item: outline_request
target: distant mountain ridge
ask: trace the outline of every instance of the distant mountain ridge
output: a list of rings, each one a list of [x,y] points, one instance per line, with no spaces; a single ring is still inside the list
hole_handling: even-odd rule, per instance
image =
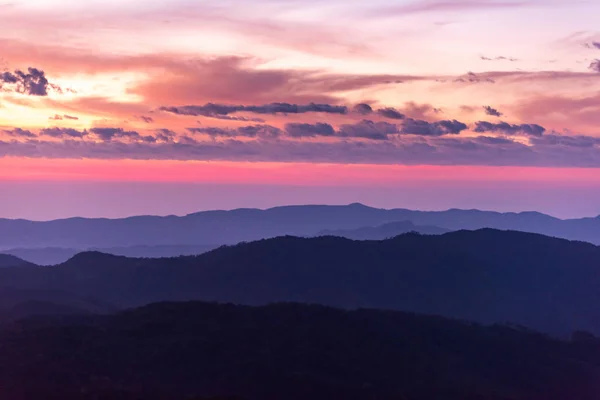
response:
[[[319,232],[318,236],[336,236],[356,240],[380,240],[387,239],[406,233],[414,232],[422,234],[426,234],[435,235],[449,232],[449,230],[433,226],[424,226],[416,225],[410,221],[396,221],[377,226],[371,227],[364,227],[356,229],[336,230],[326,230]]]
[[[484,229],[476,231],[459,231],[438,235],[405,234],[392,239],[375,241],[355,241],[338,237],[301,238],[288,236],[222,247],[201,255],[163,259],[138,259],[93,252],[80,253],[59,266],[0,269],[0,282],[5,286],[23,290],[59,290],[79,297],[92,298],[117,307],[134,307],[158,301],[180,301],[197,300],[259,305],[282,301],[314,303],[346,308],[360,307],[390,309],[440,315],[486,323],[509,322],[556,334],[564,334],[579,329],[600,333],[600,247],[588,243],[564,240],[529,233]]]
[[[218,245],[158,245],[154,246],[139,246],[85,249],[65,248],[19,248],[6,250],[0,253],[12,255],[29,262],[39,265],[54,265],[62,263],[79,253],[86,251],[96,251],[109,254],[125,256],[135,258],[150,258],[173,257],[184,255],[198,255],[218,247]]]
[[[453,209],[445,211],[414,211],[403,209],[378,209],[356,203],[344,206],[326,206],[314,205],[274,207],[266,210],[252,209],[240,209],[228,211],[207,211],[181,216],[142,216],[119,219],[97,219],[75,218],[43,222],[0,219],[0,249],[57,247],[79,249],[142,246],[174,246],[234,244],[240,242],[287,235],[302,236],[314,236],[325,230],[351,230],[382,225],[399,221],[408,221],[419,226],[433,226],[448,230],[492,228],[506,230],[515,230],[600,244],[600,218],[560,219],[536,212],[502,213],[487,211]]]

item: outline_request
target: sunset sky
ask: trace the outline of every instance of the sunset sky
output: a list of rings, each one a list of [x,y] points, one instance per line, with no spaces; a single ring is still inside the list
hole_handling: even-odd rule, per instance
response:
[[[376,206],[430,209],[477,208],[505,211],[537,210],[563,217],[600,215],[600,2],[591,0],[371,0],[168,0],[0,0],[0,217],[46,219],[78,215],[116,217],[135,214],[181,214],[209,208],[260,207],[297,203],[343,204],[358,201]]]

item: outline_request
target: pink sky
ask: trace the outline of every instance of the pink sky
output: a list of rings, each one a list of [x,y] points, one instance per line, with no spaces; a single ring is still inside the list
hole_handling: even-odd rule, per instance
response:
[[[0,217],[48,217],[66,214],[57,199],[32,213],[33,198],[51,187],[71,188],[73,198],[80,198],[82,184],[99,185],[117,195],[119,182],[151,184],[238,185],[242,196],[248,196],[247,185],[278,186],[278,196],[247,202],[261,206],[300,201],[344,203],[340,196],[314,188],[359,187],[382,194],[365,200],[375,205],[422,208],[471,207],[501,209],[503,205],[478,195],[492,184],[544,188],[519,201],[507,201],[511,210],[536,209],[565,216],[598,212],[600,177],[600,36],[597,25],[600,3],[559,0],[494,1],[475,0],[443,1],[413,0],[252,1],[129,1],[17,0],[0,6],[0,189],[23,183],[39,190],[16,192],[3,205]],[[377,188],[410,188],[424,192],[443,188],[446,198],[437,201],[390,199]],[[173,202],[155,200],[147,213],[178,213],[192,211],[184,189]],[[101,208],[104,215],[118,216],[135,213],[134,203]],[[74,211],[81,215],[97,215],[99,205],[89,199]],[[568,214],[564,191],[587,198]],[[481,198],[471,203],[466,195],[450,196],[452,189]],[[305,197],[289,187],[306,187]],[[198,202],[198,209],[214,206]],[[358,199],[348,192],[348,203]],[[244,207],[243,201],[226,203]]]

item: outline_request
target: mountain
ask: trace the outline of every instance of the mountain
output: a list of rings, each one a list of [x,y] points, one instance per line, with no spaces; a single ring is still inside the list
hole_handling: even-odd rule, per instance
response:
[[[30,400],[53,397],[65,400],[94,399],[151,400],[218,399],[260,400],[391,399],[427,400],[439,399],[458,400],[597,400],[600,395],[600,340],[583,332],[576,334],[571,341],[559,341],[534,332],[500,325],[486,326],[429,316],[374,310],[346,311],[319,306],[292,304],[276,304],[264,307],[252,307],[199,303],[162,303],[103,317],[72,317],[29,319],[0,326],[0,398]]]
[[[561,336],[579,328],[600,334],[600,248],[588,243],[568,241],[529,233],[484,229],[476,231],[460,231],[434,236],[407,234],[383,241],[357,241],[336,237],[301,238],[283,237],[220,248],[198,256],[157,259],[136,259],[93,252],[81,253],[59,266],[0,269],[0,281],[4,286],[32,290],[58,290],[82,297],[93,298],[118,307],[134,307],[159,301],[203,300],[258,305],[281,301],[316,303],[346,308],[363,307],[402,310],[460,318],[484,323],[511,322]]]
[[[55,315],[105,314],[115,312],[117,308],[101,301],[58,290],[48,290],[16,289],[8,287],[2,287],[0,290],[0,321],[12,320],[30,316]]]
[[[34,265],[17,257],[9,254],[4,254],[0,253],[0,268],[7,268],[18,267],[31,266]]]
[[[446,229],[440,228],[433,226],[419,226],[409,221],[399,221],[397,222],[392,222],[374,227],[364,227],[356,229],[338,230],[326,230],[319,232],[318,236],[337,236],[355,240],[380,240],[394,237],[406,233],[414,232],[422,234],[431,234],[429,235],[442,234],[449,231]]]
[[[473,210],[452,210],[436,212],[413,211],[402,209],[377,209],[358,204],[342,206],[325,206],[313,205],[277,207],[265,210],[253,209],[240,209],[228,211],[208,211],[182,216],[141,216],[119,219],[97,219],[75,218],[43,222],[0,219],[0,249],[53,247],[83,249],[140,246],[165,246],[230,244],[287,235],[302,236],[314,236],[325,230],[345,230],[385,224],[398,221],[409,221],[418,226],[433,226],[448,230],[492,228],[506,230],[516,230],[600,244],[600,218],[590,218],[563,220],[535,212],[513,213],[502,213]]]
[[[173,257],[184,255],[198,255],[218,247],[217,245],[158,245],[154,246],[137,246],[123,247],[82,249],[66,248],[22,248],[5,250],[3,253],[13,255],[22,259],[38,265],[56,265],[64,262],[81,252],[86,250],[102,252],[108,254],[119,255],[137,258],[150,258]]]

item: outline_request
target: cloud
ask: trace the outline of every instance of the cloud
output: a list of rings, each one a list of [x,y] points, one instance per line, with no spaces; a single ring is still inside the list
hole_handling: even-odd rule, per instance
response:
[[[143,116],[137,116],[136,118],[148,124],[153,123],[154,121],[153,117],[145,116],[141,115]]]
[[[327,104],[321,104],[311,103],[304,105],[285,103],[273,103],[262,105],[229,105],[208,103],[204,105],[190,105],[178,107],[161,107],[160,110],[179,115],[200,116],[225,116],[239,112],[247,112],[259,114],[297,114],[314,112],[317,113],[346,114],[348,111],[347,107]]]
[[[20,70],[15,70],[14,72],[6,71],[0,74],[0,89],[4,90],[13,91],[23,94],[34,96],[47,96],[50,89],[53,89],[58,92],[62,91],[57,85],[50,84],[43,71],[29,66],[27,72]]]
[[[406,134],[426,136],[431,136],[456,135],[467,129],[467,125],[456,120],[444,120],[431,123],[426,121],[407,118],[402,123],[401,133]]]
[[[558,126],[564,126],[565,121],[569,121],[570,128],[579,132],[593,133],[597,135],[600,124],[600,91],[592,91],[587,95],[582,97],[570,95],[545,95],[528,97],[517,103],[512,108],[512,113],[517,117],[523,120],[527,119],[531,119],[542,122],[547,125]]]
[[[400,120],[405,118],[405,115],[401,113],[397,110],[395,108],[387,107],[389,108],[385,108],[377,110],[377,113],[382,116],[386,118],[392,119],[396,119]]]
[[[224,104],[258,104],[270,102],[305,104],[309,103],[324,104],[336,104],[346,92],[399,83],[408,80],[419,80],[423,77],[398,75],[368,75],[334,74],[319,70],[303,70],[262,68],[256,59],[244,57],[220,57],[211,59],[188,60],[184,63],[176,64],[170,59],[170,63],[151,75],[149,79],[132,88],[132,92],[153,103],[172,104],[176,102],[180,104],[198,104],[207,100]],[[156,60],[158,64],[164,61]]]
[[[545,128],[537,124],[521,124],[519,125],[509,124],[505,122],[493,123],[485,121],[480,121],[475,124],[474,132],[482,133],[489,132],[499,133],[507,135],[542,136],[546,130]]]
[[[25,130],[21,128],[12,128],[14,129],[6,130],[2,130],[3,133],[7,135],[12,137],[23,138],[36,138],[37,136],[29,130]]]
[[[54,121],[63,120],[79,120],[79,118],[74,116],[66,115],[67,114],[61,115],[55,114],[54,116],[50,117],[49,116],[49,120],[56,120]]]
[[[294,138],[313,137],[321,136],[328,137],[334,136],[336,132],[334,128],[330,125],[326,123],[318,123],[314,124],[302,123],[289,123],[285,125],[285,131],[286,135]]]
[[[492,116],[501,117],[503,114],[496,109],[491,107],[492,106],[484,106],[485,113],[488,115]]]
[[[353,108],[353,112],[363,115],[368,115],[372,113],[373,112],[373,108],[368,104],[364,103],[358,103],[360,104],[356,104]]]
[[[222,115],[210,115],[209,118],[224,120],[232,121],[249,122],[253,122],[264,123],[265,121],[264,119],[260,118],[254,118],[238,116]]]
[[[340,137],[355,138],[361,138],[373,140],[388,140],[388,135],[398,133],[398,129],[396,125],[385,122],[374,122],[370,120],[363,120],[355,124],[350,124],[342,125],[339,129],[338,134]]]
[[[208,127],[195,127],[187,128],[188,131],[192,133],[204,134],[213,137],[225,137],[229,138],[244,137],[250,138],[273,139],[277,138],[283,133],[279,128],[268,125],[260,124],[262,125],[252,125],[240,127],[234,129],[230,128]]]
[[[126,131],[122,128],[102,127],[94,127],[89,130],[90,133],[95,135],[99,138],[104,141],[110,141],[114,139],[129,138],[129,139],[138,140],[149,143],[153,143],[157,140],[152,136],[141,136],[138,132],[134,131]]]
[[[494,83],[496,82],[493,78],[479,75],[473,72],[468,72],[467,74],[454,79],[453,82],[460,83]]]
[[[281,135],[282,131],[278,128],[268,125],[256,125],[239,127],[236,130],[239,136],[256,137],[266,139],[272,139],[277,138]]]
[[[75,129],[69,128],[54,127],[52,128],[45,128],[40,130],[39,134],[42,136],[47,136],[57,138],[82,138],[88,135],[88,131],[85,130],[81,131]]]
[[[590,42],[592,43],[587,43],[583,45],[586,47],[592,49],[600,49],[600,42]]]
[[[600,59],[595,59],[597,60],[592,61],[590,65],[589,64],[589,69],[595,72],[596,72],[600,73]]]
[[[560,146],[584,148],[591,148],[596,146],[600,146],[600,137],[595,137],[580,135],[568,135],[550,134],[539,137],[535,137],[531,139],[531,143],[540,146]]]
[[[416,1],[406,4],[397,5],[379,8],[374,14],[380,16],[388,16],[407,15],[427,13],[450,12],[461,12],[465,11],[522,7],[531,4],[535,4],[530,1],[497,1],[475,0],[443,0],[441,1]]]
[[[600,145],[597,138],[585,136],[551,135],[532,138],[530,146],[505,138],[481,136],[477,137],[419,137],[407,135],[395,140],[354,140],[347,138],[343,140],[322,142],[295,140],[261,140],[226,138],[219,140],[201,140],[179,135],[176,141],[151,143],[141,142],[78,140],[49,141],[34,139],[27,139],[19,141],[0,141],[0,157],[16,156],[21,157],[67,158],[165,160],[207,160],[263,162],[305,162],[417,165],[476,165],[509,166],[576,167],[600,167]]]
[[[177,137],[177,133],[176,132],[169,129],[164,128],[160,128],[160,129],[155,130],[155,135],[157,142],[169,143],[173,143],[174,142],[176,137]]]
[[[228,129],[215,127],[190,127],[186,128],[189,132],[194,133],[204,134],[208,135],[212,137],[233,137],[238,136],[236,131],[232,129]]]
[[[410,101],[405,103],[402,109],[403,113],[412,118],[419,119],[427,119],[433,115],[438,114],[443,110],[436,108],[430,104],[420,104]]]
[[[501,56],[490,58],[492,57],[481,56],[480,59],[486,61],[507,61],[514,62],[518,61],[518,59],[510,57]]]

